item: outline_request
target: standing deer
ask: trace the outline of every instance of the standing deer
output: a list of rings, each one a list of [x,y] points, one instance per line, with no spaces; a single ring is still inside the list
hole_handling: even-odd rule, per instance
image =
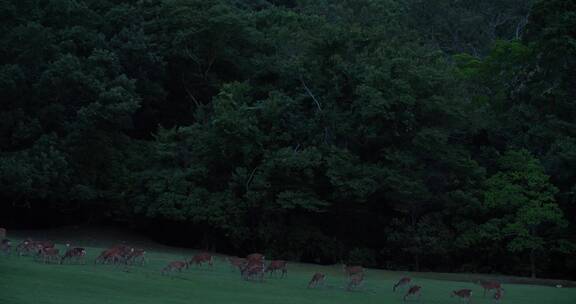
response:
[[[55,243],[51,241],[47,241],[46,240],[42,241],[34,241],[32,242],[34,246],[45,248],[53,248],[55,247]]]
[[[241,276],[244,280],[248,280],[252,279],[261,281],[262,282],[264,278],[264,267],[259,263],[254,263],[250,264],[249,262],[241,271]]]
[[[266,268],[265,272],[270,272],[270,276],[277,271],[281,271],[281,277],[283,277],[287,275],[287,261],[281,260],[274,260],[270,262],[270,263]]]
[[[189,264],[187,262],[183,261],[172,261],[174,262],[170,262],[166,267],[162,269],[161,274],[164,275],[175,271],[182,272],[182,269],[187,269]]]
[[[53,255],[55,251],[49,249],[55,249],[55,243],[54,243],[50,241],[31,241],[28,245],[28,252],[34,252],[35,254],[35,258],[38,259],[43,259],[45,260],[46,253],[49,255]],[[60,251],[56,249],[56,252]],[[57,252],[56,255],[58,254]]]
[[[53,261],[57,261],[59,258],[59,250],[58,248],[50,247],[45,247],[40,249],[39,254],[40,260],[41,258],[44,263],[48,263]]]
[[[346,289],[349,291],[353,289],[352,288],[358,287],[363,283],[364,279],[364,273],[362,272],[356,272],[358,273],[353,274],[349,277],[349,281]]]
[[[408,285],[412,280],[410,277],[403,277],[394,285],[393,290],[393,292],[395,292],[397,288],[401,288]]]
[[[265,257],[263,254],[257,253],[253,253],[246,256],[246,261],[247,259],[248,264],[254,264],[258,263],[261,264],[263,268],[265,267],[264,263],[265,261]]]
[[[12,245],[11,246],[11,241],[8,239],[4,239],[1,241],[0,248],[0,252],[1,250],[4,254],[9,255],[11,251]]]
[[[128,253],[126,257],[127,263],[135,264],[137,263],[142,266],[145,262],[145,259],[146,251],[142,249],[134,249]]]
[[[30,244],[32,242],[31,239],[28,238],[17,245],[16,250],[16,251],[19,257],[20,256],[27,254],[29,250]]]
[[[45,248],[54,248],[55,244],[53,242],[47,241],[33,241],[32,239],[28,238],[27,239],[21,242],[16,248],[18,255],[25,255],[32,254],[36,253],[36,256],[40,254],[42,249]]]
[[[200,266],[205,263],[207,263],[211,266],[213,266],[213,262],[214,258],[211,254],[207,253],[200,253],[194,256],[193,256],[189,263],[190,264],[194,264]]]
[[[316,287],[320,284],[324,284],[326,277],[327,276],[323,273],[315,273],[312,277],[312,278],[308,285],[308,288],[315,287]]]
[[[0,241],[4,240],[6,238],[7,234],[7,230],[4,228],[0,227]]]
[[[458,297],[466,301],[466,303],[470,303],[471,302],[472,290],[470,289],[459,289],[461,290],[454,291],[452,292],[451,297],[457,296]]]
[[[408,292],[404,295],[403,299],[404,303],[408,297],[412,297],[417,296],[418,300],[420,300],[421,293],[422,287],[417,285],[414,285],[409,288]]]
[[[241,277],[246,280],[253,278],[263,281],[264,272],[265,268],[265,255],[258,253],[252,253],[247,256],[246,259],[247,262],[244,264],[241,270]]]
[[[501,283],[500,283],[496,281],[487,281],[483,280],[478,282],[484,290],[483,296],[485,297],[486,296],[486,292],[492,290],[497,290],[501,288]]]

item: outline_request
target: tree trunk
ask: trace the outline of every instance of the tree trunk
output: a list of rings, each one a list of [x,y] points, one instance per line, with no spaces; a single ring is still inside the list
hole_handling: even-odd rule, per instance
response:
[[[531,274],[531,278],[536,278],[536,266],[535,255],[535,251],[533,248],[530,252],[530,260]]]
[[[416,253],[414,254],[415,266],[415,271],[418,272],[420,271],[420,258],[418,253]]]

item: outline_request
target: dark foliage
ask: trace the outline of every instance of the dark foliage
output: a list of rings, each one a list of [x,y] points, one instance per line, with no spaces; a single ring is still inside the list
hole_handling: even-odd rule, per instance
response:
[[[34,1],[0,0],[0,220],[15,227],[109,221],[122,222],[146,231],[166,242],[238,253],[258,251],[277,258],[324,263],[345,262],[395,269],[489,272],[575,278],[574,246],[576,185],[576,1],[568,0],[527,1],[315,0],[276,1],[254,0],[61,0]]]

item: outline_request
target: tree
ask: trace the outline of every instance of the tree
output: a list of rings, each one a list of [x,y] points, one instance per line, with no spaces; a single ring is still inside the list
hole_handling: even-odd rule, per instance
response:
[[[551,248],[553,244],[559,241],[557,229],[567,227],[567,222],[564,218],[563,213],[555,201],[554,195],[558,192],[557,188],[551,184],[540,162],[536,159],[527,150],[509,150],[497,161],[500,171],[491,176],[486,182],[486,190],[483,205],[485,212],[490,213],[490,220],[481,225],[481,230],[491,230],[495,227],[499,230],[490,237],[492,241],[504,242],[511,253],[527,253],[530,261],[530,273],[532,277],[536,277],[537,267],[537,254]]]

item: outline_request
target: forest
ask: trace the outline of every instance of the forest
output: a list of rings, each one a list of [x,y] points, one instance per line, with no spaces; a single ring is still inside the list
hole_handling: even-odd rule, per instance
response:
[[[143,232],[164,243],[229,253],[261,252],[286,260],[329,264],[343,262],[394,270],[491,273],[576,280],[576,0],[23,0],[0,0],[0,222],[10,228],[50,227],[85,224],[115,224]]]

